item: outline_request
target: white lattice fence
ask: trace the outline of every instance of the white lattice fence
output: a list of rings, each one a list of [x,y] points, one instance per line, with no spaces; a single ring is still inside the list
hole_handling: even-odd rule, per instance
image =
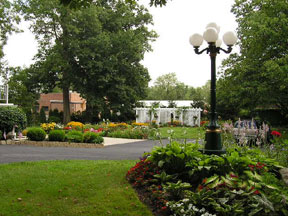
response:
[[[151,108],[135,108],[136,114],[136,122],[139,123],[146,123],[152,121],[156,121],[157,124],[163,124],[177,120],[186,125],[193,126],[197,125],[200,126],[201,117],[201,113],[202,109],[198,108],[185,109],[175,108],[156,108],[152,110]]]

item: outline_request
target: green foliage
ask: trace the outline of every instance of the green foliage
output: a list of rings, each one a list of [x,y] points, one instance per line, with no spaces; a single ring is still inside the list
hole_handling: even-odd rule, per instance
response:
[[[279,169],[282,168],[276,160],[266,157],[262,150],[257,149],[237,148],[228,148],[226,153],[220,156],[203,154],[198,150],[199,146],[192,144],[182,144],[173,142],[164,147],[155,146],[146,160],[158,167],[161,171],[148,181],[149,188],[145,184],[141,186],[148,188],[146,190],[156,185],[162,184],[164,190],[165,198],[168,202],[166,204],[171,211],[169,215],[228,215],[280,215],[287,215],[287,210],[288,204],[282,200],[287,200],[288,196],[288,190],[283,181],[279,178]],[[139,177],[135,175],[135,180]],[[147,181],[144,177],[143,182]]]
[[[83,133],[81,131],[71,130],[73,131],[69,131],[66,135],[66,137],[65,137],[68,142],[74,142],[79,143],[83,142]]]
[[[0,5],[0,39],[1,43],[0,44],[0,69],[1,67],[1,61],[4,55],[3,48],[7,41],[8,37],[8,35],[14,32],[18,32],[18,30],[15,26],[16,23],[19,23],[19,18],[17,14],[15,12],[12,6],[12,3],[8,0],[1,0]],[[3,71],[0,71],[0,75],[1,73]]]
[[[78,92],[87,100],[87,110],[85,114],[85,121],[90,122],[99,121],[98,114],[102,112],[102,117],[111,119],[110,109],[114,113],[121,112],[120,118],[133,118],[133,104],[144,95],[150,79],[147,69],[140,64],[145,52],[151,50],[150,41],[154,40],[156,34],[152,31],[148,30],[147,26],[152,23],[152,17],[145,8],[137,4],[126,4],[122,1],[97,1],[91,3],[91,7],[72,10],[59,4],[57,0],[32,0],[24,1],[18,0],[18,7],[25,20],[32,21],[31,29],[37,37],[41,50],[36,56],[36,62],[28,70],[35,83],[39,83],[44,91],[51,91],[56,86],[62,87],[63,93],[67,93],[71,87]],[[64,120],[69,117],[69,95],[64,94]]]
[[[20,109],[16,107],[6,106],[0,106],[0,130],[7,133],[11,131],[12,131],[13,127],[16,126],[16,131],[20,131],[24,129],[26,127],[27,121],[25,113]]]
[[[128,128],[130,129],[122,130],[117,130],[110,132],[108,132],[107,136],[110,137],[119,138],[136,139],[148,139],[146,138],[150,137],[151,131],[149,129],[145,128],[132,128],[134,129]]]
[[[58,109],[53,109],[55,110],[49,110],[49,115],[48,122],[62,123],[63,117],[63,112],[59,112]]]
[[[93,143],[100,144],[104,142],[104,141],[103,137],[98,134],[99,133],[91,132],[85,132],[83,136],[83,142],[86,143]]]
[[[84,7],[88,7],[92,4],[92,0],[60,0],[61,4],[68,6],[72,9],[78,9]],[[150,6],[159,6],[161,7],[166,5],[167,1],[168,0],[150,0]],[[125,2],[132,4],[132,5],[137,3],[136,2],[139,0],[125,0]]]
[[[47,122],[46,117],[45,110],[44,112],[44,107],[41,107],[40,112],[40,123],[46,123]]]
[[[3,133],[0,129],[0,140],[2,140]]]
[[[36,141],[41,141],[45,140],[46,136],[46,132],[41,128],[37,127],[32,127],[28,129],[27,133],[27,137],[29,140]]]
[[[218,87],[219,108],[221,106],[224,114],[226,110],[230,112],[236,109],[236,113],[241,108],[253,110],[257,107],[265,107],[269,108],[275,106],[280,109],[283,117],[287,119],[288,115],[288,100],[287,96],[288,92],[287,82],[288,82],[287,72],[288,54],[286,42],[288,37],[287,35],[288,27],[287,28],[288,17],[287,13],[288,5],[286,0],[280,0],[276,1],[272,0],[258,0],[254,1],[246,0],[238,0],[233,4],[232,11],[236,17],[238,25],[237,31],[241,50],[241,53],[232,55],[224,62],[222,74]]]
[[[149,88],[147,99],[154,100],[168,100],[173,101],[178,99],[184,99],[184,98],[188,91],[188,86],[187,86],[183,83],[177,80],[176,73],[169,73],[158,77],[155,82],[153,86]]]
[[[61,141],[61,142],[65,140],[65,131],[61,130],[51,130],[49,133],[49,141]]]

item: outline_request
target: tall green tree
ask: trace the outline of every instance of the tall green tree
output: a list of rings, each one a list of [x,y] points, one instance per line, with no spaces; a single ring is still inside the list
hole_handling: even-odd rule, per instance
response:
[[[188,91],[188,86],[181,82],[177,79],[176,73],[169,73],[158,77],[155,81],[153,86],[148,90],[148,95],[147,99],[154,100],[167,100],[171,101],[178,100],[183,100]]]
[[[21,108],[26,114],[28,123],[28,125],[35,123],[35,107],[37,104],[37,100],[39,96],[38,91],[34,88],[32,83],[33,81],[30,76],[27,69],[22,69],[18,67],[16,68],[9,68],[9,79],[8,83],[9,87],[9,102],[14,104]]]
[[[235,14],[238,25],[237,31],[239,39],[239,44],[241,49],[240,54],[231,55],[224,63],[224,69],[218,86],[220,102],[222,96],[222,104],[227,103],[238,106],[238,108],[244,108],[252,110],[260,106],[277,106],[281,111],[284,116],[288,117],[288,51],[287,47],[288,35],[288,4],[287,0],[236,0],[231,10]]]
[[[19,22],[20,19],[19,18],[15,12],[14,7],[13,9],[12,3],[8,0],[1,0],[0,3],[0,75],[2,74],[3,77],[3,69],[4,65],[3,64],[2,59],[4,55],[3,48],[6,44],[7,43],[8,35],[12,33],[13,32],[17,32],[18,30],[14,24]]]
[[[52,1],[48,0],[30,0],[24,1],[18,0],[18,7],[23,14],[25,19],[33,22],[31,27],[38,40],[40,48],[36,57],[36,63],[30,67],[31,72],[42,84],[42,90],[50,91],[57,85],[61,87],[63,91],[64,113],[64,123],[70,121],[69,98],[69,90],[73,89],[81,93],[82,96],[87,99],[89,108],[94,108],[98,110],[107,110],[118,111],[123,103],[128,109],[140,97],[145,93],[144,89],[148,86],[149,76],[148,71],[140,63],[144,56],[144,52],[151,49],[149,42],[155,38],[156,34],[148,30],[147,25],[152,22],[152,18],[145,8],[136,4],[128,5],[120,1],[115,0],[94,2],[90,7],[77,10],[73,10],[58,4],[57,0]]]
[[[114,113],[120,112],[122,117],[125,113],[130,116],[134,104],[141,98],[145,97],[146,90],[150,77],[148,71],[140,63],[144,57],[144,53],[151,50],[150,41],[154,40],[156,34],[152,31],[148,30],[147,25],[152,23],[152,17],[143,6],[126,4],[122,1],[99,1],[96,5],[83,10],[78,10],[75,12],[79,18],[77,22],[71,24],[76,27],[68,33],[72,35],[70,52],[75,60],[72,64],[75,72],[73,76],[77,77],[77,81],[73,85],[87,100],[87,113],[90,113],[101,112],[103,117],[111,119],[109,116],[111,111]]]

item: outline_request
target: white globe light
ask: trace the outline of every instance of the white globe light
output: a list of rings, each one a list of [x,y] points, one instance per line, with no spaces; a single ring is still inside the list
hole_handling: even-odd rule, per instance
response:
[[[219,26],[214,22],[210,22],[212,23],[207,24],[206,29],[210,27],[215,28],[216,29],[218,34],[219,34],[220,30],[220,26]]]
[[[209,43],[216,42],[218,38],[218,34],[216,29],[212,27],[208,27],[204,33],[203,34],[203,38]]]
[[[230,31],[226,32],[223,36],[223,39],[224,43],[228,46],[230,46],[234,45],[237,41],[237,37],[234,32]]]
[[[222,43],[222,41],[219,37],[216,42],[216,47],[221,47]]]
[[[190,36],[189,40],[190,44],[194,46],[194,47],[198,47],[202,45],[203,41],[203,36],[200,34],[196,33],[194,34],[191,36]]]

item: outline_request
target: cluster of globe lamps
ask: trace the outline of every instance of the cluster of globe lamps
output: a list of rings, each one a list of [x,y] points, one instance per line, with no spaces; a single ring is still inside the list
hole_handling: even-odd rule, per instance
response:
[[[221,132],[220,127],[217,122],[218,117],[216,111],[216,56],[222,51],[227,54],[232,51],[232,46],[236,44],[237,38],[234,32],[230,31],[226,32],[223,36],[223,41],[227,46],[227,50],[221,48],[222,41],[219,37],[220,27],[215,23],[209,23],[206,27],[206,29],[203,34],[203,35],[196,33],[191,36],[189,41],[194,48],[195,54],[201,54],[205,52],[210,55],[211,63],[211,86],[210,91],[211,95],[210,110],[210,121],[207,127],[205,138],[205,146],[201,151],[206,154],[214,154],[219,155],[225,153],[225,151],[222,147],[221,138]],[[204,40],[208,43],[208,46],[202,50],[199,50],[199,48],[202,44]]]

